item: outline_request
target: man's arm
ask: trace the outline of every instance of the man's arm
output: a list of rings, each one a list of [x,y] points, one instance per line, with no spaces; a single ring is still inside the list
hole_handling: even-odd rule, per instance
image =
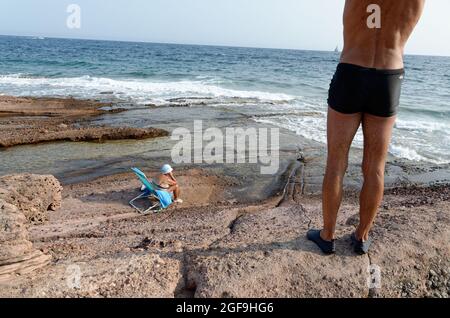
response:
[[[177,184],[177,181],[172,172],[170,173],[169,174],[170,179],[175,183],[173,184]]]

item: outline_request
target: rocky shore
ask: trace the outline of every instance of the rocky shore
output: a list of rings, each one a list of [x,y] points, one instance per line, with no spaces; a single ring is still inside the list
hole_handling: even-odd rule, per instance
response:
[[[111,103],[102,103],[97,101],[51,98],[20,98],[4,96],[0,96],[0,147],[10,147],[20,145],[60,141],[95,141],[100,142],[110,140],[155,138],[168,135],[168,132],[162,129],[152,128],[117,127],[93,125],[91,121],[101,115],[118,113],[124,109],[111,107]]]
[[[235,200],[230,189],[231,183],[239,190],[239,180],[224,180],[205,170],[189,169],[182,172],[179,179],[187,191],[185,205],[172,207],[165,212],[148,216],[140,216],[126,204],[136,192],[140,183],[130,174],[120,174],[64,187],[61,208],[54,212],[52,208],[46,211],[48,222],[28,225],[29,237],[27,248],[41,251],[39,255],[52,255],[42,265],[50,263],[27,274],[18,272],[3,281],[0,296],[9,297],[449,297],[450,233],[449,186],[407,189],[401,188],[388,190],[373,232],[375,244],[369,255],[359,256],[352,252],[349,238],[357,223],[358,206],[350,193],[345,199],[338,222],[337,255],[324,256],[305,236],[307,229],[320,226],[320,196],[303,194],[300,185],[301,174],[293,174],[293,184],[283,196],[268,197],[260,202],[246,203],[243,199]],[[21,229],[26,221],[23,211],[16,206],[3,202],[1,216],[15,214]],[[54,180],[47,176],[14,176],[5,180],[38,180]],[[380,269],[379,284],[371,285],[371,269]],[[42,200],[54,207],[59,206],[57,201]],[[9,187],[22,187],[22,183],[13,181]],[[52,184],[45,181],[46,187],[53,190]],[[12,243],[8,245],[18,249],[21,245]],[[98,186],[108,184],[107,190]],[[202,189],[209,189],[207,196]],[[57,188],[53,195],[58,198]]]
[[[94,101],[78,101],[71,99],[44,99],[14,98],[2,96],[0,100],[0,143],[13,148],[0,149],[3,162],[0,183],[0,297],[363,297],[448,297],[450,293],[450,191],[448,166],[406,162],[390,157],[386,171],[386,194],[372,234],[375,243],[369,255],[359,256],[353,253],[350,244],[350,236],[358,223],[358,192],[361,182],[360,150],[352,148],[345,186],[345,198],[338,219],[337,255],[325,256],[305,236],[307,229],[321,227],[321,204],[320,191],[325,162],[324,146],[286,131],[280,130],[280,169],[276,175],[262,176],[257,164],[180,165],[175,167],[184,202],[161,213],[141,216],[127,204],[139,191],[140,184],[129,168],[137,165],[149,176],[156,174],[159,166],[169,160],[173,142],[167,138],[118,143],[64,143],[17,147],[13,145],[62,140],[97,140],[166,136],[171,129],[190,126],[190,118],[201,118],[207,124],[219,127],[257,125],[239,113],[201,106],[183,108],[183,112],[161,107],[132,110],[113,116],[122,109]],[[120,128],[123,122],[136,126],[157,128]],[[99,125],[103,116],[108,116],[108,125]]]
[[[41,224],[47,220],[47,211],[54,211],[60,207],[61,203],[61,193],[62,189],[58,181],[52,176],[22,175],[0,177],[0,282],[13,279],[18,275],[23,275],[32,272],[49,264],[51,259],[50,255],[34,248],[32,243],[29,238],[28,226],[32,224]]]

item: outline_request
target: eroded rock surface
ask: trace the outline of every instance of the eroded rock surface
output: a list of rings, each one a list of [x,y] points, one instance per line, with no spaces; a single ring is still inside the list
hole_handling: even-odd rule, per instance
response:
[[[48,220],[47,212],[57,210],[61,205],[61,199],[62,187],[57,179],[50,175],[45,175],[23,174],[21,175],[15,175],[0,177],[0,198],[13,205],[17,206],[19,210],[23,213],[29,222],[35,224],[40,224]]]
[[[51,256],[43,254],[42,252],[33,248],[33,243],[29,240],[28,225],[31,223],[37,224],[47,220],[47,211],[59,208],[61,204],[61,193],[62,189],[57,179],[52,176],[24,175],[14,175],[0,178],[0,281],[4,281],[12,279],[20,275],[27,274],[50,263]]]
[[[448,186],[420,191],[402,190],[387,193],[372,233],[374,244],[369,255],[359,256],[352,251],[350,236],[358,223],[358,200],[347,194],[338,217],[336,255],[326,256],[305,237],[307,229],[321,227],[320,196],[303,196],[293,193],[292,199],[275,208],[272,201],[258,204],[227,204],[219,203],[201,206],[179,206],[158,214],[140,216],[127,206],[127,201],[139,183],[126,182],[122,175],[116,181],[109,179],[110,188],[98,190],[98,184],[105,184],[104,178],[90,184],[73,185],[65,190],[61,212],[51,212],[50,222],[30,228],[31,238],[35,247],[46,250],[53,256],[54,264],[41,269],[34,275],[19,276],[0,289],[0,295],[8,297],[375,297],[448,297],[450,248],[448,244],[450,233],[450,218]],[[373,269],[379,269],[379,278],[374,274]]]
[[[20,297],[161,297],[172,297],[180,282],[181,276],[181,263],[177,259],[163,258],[156,254],[142,253],[137,253],[128,257],[119,254],[113,257],[103,257],[87,261],[61,261],[50,267],[39,275],[24,277],[20,280],[24,285]],[[11,285],[11,281],[9,286],[5,285],[5,290]]]
[[[0,96],[0,148],[47,142],[68,141],[90,141],[99,142],[111,140],[134,139],[142,139],[168,136],[168,132],[164,130],[155,128],[117,127],[93,124],[92,120],[101,115],[118,113],[124,111],[124,109],[114,107],[109,103],[104,103],[93,100],[79,100],[71,98],[43,98]]]
[[[27,221],[23,213],[17,207],[6,202],[0,198],[0,282],[6,281],[14,278],[18,275],[26,274],[31,272],[46,265],[50,262],[51,256],[45,255],[40,251],[33,249],[32,243],[28,240]]]

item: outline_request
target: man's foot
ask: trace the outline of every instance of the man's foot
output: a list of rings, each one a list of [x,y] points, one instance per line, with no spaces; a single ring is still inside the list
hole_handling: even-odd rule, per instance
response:
[[[174,200],[175,204],[176,203],[182,204],[183,202],[183,200],[178,198],[179,199]]]
[[[319,230],[309,230],[307,233],[307,238],[311,241],[315,243],[322,251],[323,253],[327,254],[331,254],[335,253],[335,240],[329,241],[322,239],[320,235],[321,231]]]
[[[370,237],[367,241],[358,240],[356,237],[355,233],[354,232],[351,236],[352,245],[353,245],[355,253],[359,254],[360,255],[368,254],[372,241]]]

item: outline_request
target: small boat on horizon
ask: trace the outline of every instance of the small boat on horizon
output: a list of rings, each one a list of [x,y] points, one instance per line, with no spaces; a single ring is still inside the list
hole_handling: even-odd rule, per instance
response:
[[[340,53],[339,46],[336,46],[335,50],[333,51],[336,53]]]

